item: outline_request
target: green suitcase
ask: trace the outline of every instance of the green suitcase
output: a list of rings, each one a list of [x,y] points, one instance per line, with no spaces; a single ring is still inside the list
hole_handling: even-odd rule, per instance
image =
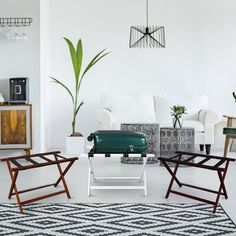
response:
[[[148,145],[147,144],[146,138],[144,134],[135,132],[125,131],[113,130],[109,130],[103,131],[97,131],[93,133],[92,132],[88,138],[87,137],[88,141],[94,141],[94,145],[90,152],[91,153],[133,153],[146,154]]]

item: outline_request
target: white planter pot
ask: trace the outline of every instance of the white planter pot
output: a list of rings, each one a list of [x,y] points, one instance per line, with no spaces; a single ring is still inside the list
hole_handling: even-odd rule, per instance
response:
[[[84,137],[80,136],[69,136],[67,137],[66,138],[66,153],[69,154],[81,154],[85,152],[85,141]]]

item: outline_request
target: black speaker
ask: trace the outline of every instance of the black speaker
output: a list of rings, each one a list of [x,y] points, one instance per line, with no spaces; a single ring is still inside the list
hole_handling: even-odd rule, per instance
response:
[[[20,77],[22,78],[10,78],[9,82],[10,94],[10,103],[24,103],[24,104],[29,102],[29,93],[28,78],[24,78]]]

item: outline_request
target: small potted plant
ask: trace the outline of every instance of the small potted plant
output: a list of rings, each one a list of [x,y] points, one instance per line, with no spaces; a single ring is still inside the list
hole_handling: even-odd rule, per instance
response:
[[[103,50],[96,55],[87,65],[82,72],[83,53],[82,40],[80,39],[78,40],[77,45],[73,45],[73,44],[68,38],[64,38],[68,46],[73,67],[74,75],[74,88],[71,89],[65,84],[60,80],[50,76],[51,80],[61,86],[68,94],[70,98],[72,105],[72,121],[71,123],[72,127],[72,131],[71,135],[66,138],[66,145],[67,153],[74,154],[79,154],[84,152],[84,138],[81,133],[76,131],[77,118],[80,110],[83,105],[84,105],[84,101],[79,99],[79,94],[83,80],[88,71],[99,61],[109,53]]]
[[[182,128],[182,123],[181,118],[183,114],[187,114],[186,111],[186,110],[185,106],[178,105],[174,105],[174,106],[170,108],[172,110],[171,115],[172,117],[173,115],[173,127],[176,128]]]

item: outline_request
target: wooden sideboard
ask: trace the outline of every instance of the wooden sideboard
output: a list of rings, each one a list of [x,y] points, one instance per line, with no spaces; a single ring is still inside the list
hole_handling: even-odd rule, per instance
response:
[[[1,104],[0,107],[0,150],[25,150],[26,153],[29,154],[32,147],[32,108],[31,104],[24,104],[20,105],[14,104]]]

